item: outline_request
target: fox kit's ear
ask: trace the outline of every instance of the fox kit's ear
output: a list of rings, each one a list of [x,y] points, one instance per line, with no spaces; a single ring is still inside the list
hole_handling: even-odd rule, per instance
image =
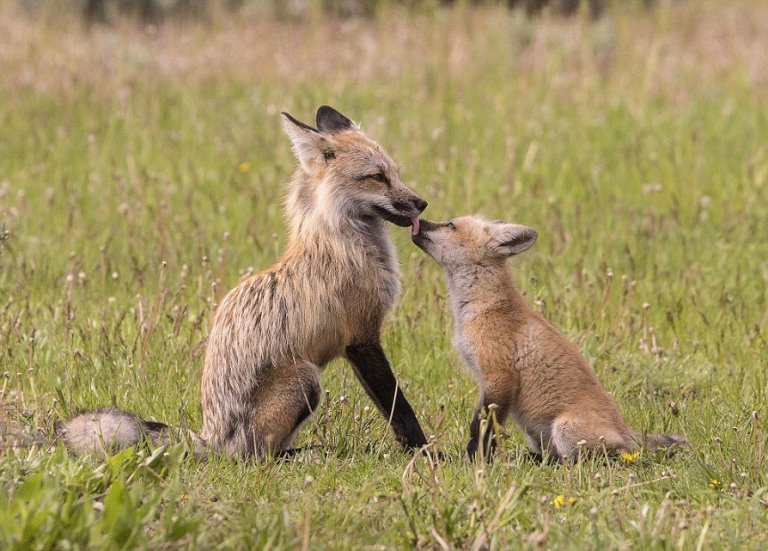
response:
[[[305,171],[310,172],[312,168],[313,163],[322,158],[326,154],[328,149],[327,144],[319,131],[297,120],[288,113],[282,112],[282,121],[284,130],[293,144],[293,150],[302,167]]]
[[[511,224],[492,224],[489,228],[490,235],[489,248],[501,256],[512,256],[523,252],[530,248],[535,242],[538,234],[536,230],[527,226]]]
[[[331,134],[348,130],[358,130],[358,127],[349,119],[336,110],[329,106],[323,105],[318,110],[316,116],[316,124],[320,132]]]

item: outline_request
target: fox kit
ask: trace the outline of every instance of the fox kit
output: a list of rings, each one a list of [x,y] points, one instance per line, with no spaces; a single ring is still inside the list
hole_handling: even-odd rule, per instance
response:
[[[442,267],[446,273],[455,324],[455,346],[480,386],[480,404],[471,425],[471,438],[466,450],[473,459],[481,442],[489,457],[496,444],[490,424],[481,435],[481,418],[494,404],[496,420],[502,424],[510,415],[525,433],[531,450],[540,455],[546,450],[558,459],[576,461],[580,450],[593,451],[603,446],[610,451],[631,451],[639,448],[644,437],[626,426],[613,399],[603,387],[577,348],[560,334],[558,330],[529,306],[515,287],[505,267],[505,260],[530,248],[537,238],[537,231],[525,226],[486,221],[473,215],[439,223],[422,220],[418,229],[414,226],[412,240]],[[649,447],[664,447],[685,442],[680,436],[646,435],[645,439]]]
[[[399,265],[385,222],[403,226],[415,225],[427,204],[402,183],[397,166],[386,152],[349,119],[326,105],[317,110],[316,129],[283,112],[283,125],[300,165],[290,181],[286,209],[290,232],[286,251],[273,267],[243,280],[224,297],[215,314],[208,342],[202,380],[203,440],[208,447],[238,458],[261,457],[290,450],[296,432],[318,405],[321,397],[320,370],[333,359],[343,355],[382,414],[389,420],[396,437],[405,448],[420,448],[427,441],[412,409],[398,385],[379,341],[384,318],[401,293]],[[107,410],[83,414],[58,427],[67,446],[78,451],[95,448],[101,443],[116,444],[135,443],[143,434],[156,441],[169,431],[163,424],[148,424],[125,411]]]

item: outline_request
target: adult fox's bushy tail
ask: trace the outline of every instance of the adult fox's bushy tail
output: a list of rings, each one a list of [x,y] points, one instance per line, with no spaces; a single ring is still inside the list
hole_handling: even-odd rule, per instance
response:
[[[157,445],[167,444],[174,440],[188,438],[193,446],[193,455],[202,456],[207,452],[205,442],[192,431],[172,428],[163,423],[143,420],[134,414],[123,410],[107,408],[90,411],[79,414],[66,421],[60,421],[55,424],[55,434],[72,453],[79,454],[102,451],[106,452],[120,450],[144,441]]]

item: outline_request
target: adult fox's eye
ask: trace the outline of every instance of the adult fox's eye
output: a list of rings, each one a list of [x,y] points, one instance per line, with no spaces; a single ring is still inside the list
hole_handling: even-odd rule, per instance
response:
[[[370,175],[370,178],[382,183],[389,183],[389,180],[385,174],[381,172],[378,173]]]
[[[456,230],[456,227],[454,223],[450,221],[446,223],[446,227],[447,227],[452,230]]]

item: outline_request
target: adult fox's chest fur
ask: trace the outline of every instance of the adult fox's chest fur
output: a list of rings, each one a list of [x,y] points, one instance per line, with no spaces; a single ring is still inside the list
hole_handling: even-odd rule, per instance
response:
[[[236,340],[235,346],[226,346],[230,353],[244,355],[226,365],[251,365],[255,369],[282,361],[302,359],[322,367],[335,357],[342,355],[346,346],[366,342],[377,337],[386,314],[401,294],[400,274],[392,246],[381,228],[373,228],[356,236],[338,236],[334,241],[303,244],[289,252],[271,269],[255,275],[243,281],[226,296],[218,308],[210,339]]]

